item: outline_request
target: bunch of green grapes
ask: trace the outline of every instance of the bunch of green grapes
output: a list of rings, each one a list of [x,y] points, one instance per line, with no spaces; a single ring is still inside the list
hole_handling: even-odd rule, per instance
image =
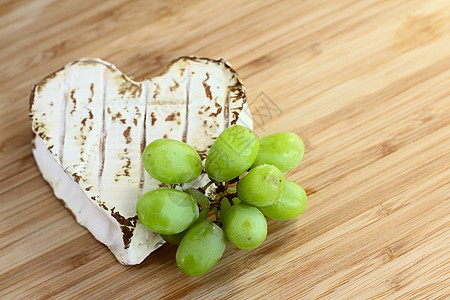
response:
[[[302,160],[304,153],[304,144],[300,137],[293,133],[283,132],[269,135],[259,139],[253,131],[242,126],[236,125],[230,127],[220,134],[212,146],[205,161],[205,171],[211,180],[207,185],[198,189],[191,188],[183,190],[168,188],[153,190],[142,195],[137,204],[136,210],[140,222],[150,230],[160,234],[168,243],[177,244],[176,262],[181,271],[190,276],[199,276],[210,270],[222,256],[228,240],[240,249],[253,249],[262,244],[267,235],[267,224],[266,217],[278,220],[289,220],[297,217],[305,210],[307,201],[306,193],[299,185],[286,179],[283,174],[293,168]],[[148,173],[154,178],[166,184],[182,184],[197,179],[203,172],[201,158],[191,146],[176,140],[160,139],[149,144],[143,154],[143,164]],[[206,188],[215,184],[215,195],[205,195]]]

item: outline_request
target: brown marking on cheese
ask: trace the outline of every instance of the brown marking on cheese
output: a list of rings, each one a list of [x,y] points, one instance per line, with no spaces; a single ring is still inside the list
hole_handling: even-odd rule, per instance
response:
[[[154,112],[152,112],[151,115],[151,125],[153,126],[157,120],[157,119]]]
[[[121,226],[121,228],[123,235],[123,239],[124,247],[125,249],[129,248],[130,243],[133,235],[133,230],[128,227],[124,226]]]
[[[204,111],[205,112],[206,112],[212,107],[208,106],[207,106]]]
[[[90,87],[91,95],[88,99],[88,103],[92,103],[94,94],[94,83],[91,83]]]
[[[103,201],[100,205],[99,203],[100,207],[101,207],[105,210],[109,210],[105,204],[104,203]]]
[[[173,114],[168,115],[165,120],[166,121],[174,121],[175,119],[175,113],[171,113]]]
[[[220,114],[222,110],[222,106],[218,103],[215,103],[215,106],[217,109],[215,113],[211,113],[210,112],[209,117],[216,117]]]
[[[93,119],[93,114],[91,110],[89,110],[89,119]]]
[[[138,121],[135,117],[133,120],[134,125],[137,126]]]
[[[207,157],[207,150],[200,150],[202,151],[197,151],[202,161],[203,160]]]
[[[111,114],[111,110],[109,106],[107,109],[107,111],[110,115]]]
[[[122,115],[119,111],[117,114],[112,116],[112,120],[114,121],[119,118],[122,118]]]
[[[174,80],[176,79],[172,79],[172,80],[174,83],[174,85],[169,87],[169,89],[172,93],[173,92],[180,86],[178,82],[176,81]]]
[[[131,143],[132,139],[130,135],[131,127],[129,126],[123,133],[124,138],[125,137],[127,145],[129,143]]]
[[[233,75],[232,79],[233,79],[234,84],[230,85],[228,88],[230,92],[228,99],[232,102],[230,103],[235,103],[239,101],[241,101],[241,105],[239,107],[235,108],[232,109],[232,120],[230,121],[230,125],[235,125],[239,117],[239,114],[242,110],[244,106],[247,101],[245,93],[245,89],[241,81],[234,70],[226,63],[225,62],[225,66],[229,68]]]
[[[49,151],[50,151],[54,146],[55,145],[52,145],[47,148]]]
[[[73,114],[76,110],[76,100],[74,96],[75,90],[73,90],[75,89],[71,90],[70,95],[70,97],[73,103],[73,108],[70,113],[71,114]]]
[[[129,158],[125,159],[127,160],[127,162],[125,166],[123,167],[124,171],[124,176],[130,177],[128,176],[130,176],[130,172],[128,171],[130,171],[131,163],[131,159]]]
[[[210,85],[209,85],[206,83],[209,79],[209,74],[210,73],[206,72],[206,79],[203,81],[202,82],[203,88],[204,86],[206,96],[211,100],[212,100],[212,96],[211,89]]]
[[[126,249],[129,247],[133,233],[134,229],[136,226],[138,220],[137,216],[129,218],[126,218],[122,216],[119,212],[115,212],[114,206],[111,210],[111,216],[115,218],[120,225],[123,235],[124,248]]]
[[[168,138],[168,136],[169,135],[165,134],[164,133],[163,138]]]
[[[228,87],[228,88],[232,93],[232,95],[230,95],[230,100],[231,98],[232,103],[234,103],[242,99],[243,99],[244,102],[246,102],[245,90],[241,82],[237,81],[234,85]]]
[[[156,82],[155,88],[154,95],[153,93],[153,98],[156,99],[156,98],[160,93],[160,85],[157,83]]]
[[[142,115],[138,106],[135,106],[136,113],[137,117],[141,117]]]
[[[239,112],[235,111],[232,112],[233,116],[233,120],[231,121],[231,125],[235,125],[239,117]]]
[[[122,124],[126,124],[126,119],[120,119],[120,121]]]
[[[50,103],[50,106],[54,106],[54,102],[52,100]]]
[[[122,82],[118,90],[118,92],[120,95],[124,95],[127,93],[128,93],[134,98],[139,98],[142,92],[142,87],[140,84],[136,84],[128,80],[130,79],[126,78],[124,74],[122,74],[122,76],[124,80],[124,82]]]
[[[34,128],[36,132],[37,131],[38,131],[42,128],[44,132],[45,130],[45,124],[42,122],[37,122],[36,120],[36,124]]]
[[[204,120],[203,122],[203,126],[207,126],[207,120]]]
[[[199,110],[198,113],[200,115],[204,114],[203,113],[203,111]]]
[[[90,186],[85,188],[86,191],[90,191],[93,187],[94,186]]]
[[[82,125],[85,126],[86,126],[87,118],[84,118],[81,122]]]
[[[57,76],[57,72],[58,73],[64,69],[64,67],[60,69],[51,74],[42,80],[36,85],[37,87],[37,92],[40,93],[44,87],[48,84],[48,82]]]
[[[73,177],[75,182],[79,183],[79,182],[82,178],[83,177],[79,176],[76,172],[72,174],[72,178]]]
[[[45,124],[42,122],[38,122],[36,121],[35,123],[34,130],[42,139],[46,141],[50,140],[50,136],[49,138],[46,133],[47,131]]]
[[[126,218],[119,213],[120,212],[115,212],[115,208],[114,206],[111,210],[111,216],[115,218],[118,222],[120,224],[124,226],[126,226],[135,227],[137,223],[138,219],[138,217],[137,216],[129,218]]]

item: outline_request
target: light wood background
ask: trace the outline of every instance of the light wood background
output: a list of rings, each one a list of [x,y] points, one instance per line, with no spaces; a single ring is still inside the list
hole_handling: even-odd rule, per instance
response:
[[[341,0],[337,1],[67,1],[45,0],[40,1],[0,0],[0,299],[68,298],[91,299],[137,298],[304,299],[322,298],[327,299],[443,299],[449,297],[450,126],[450,2],[445,0],[377,1]],[[269,221],[269,237],[259,249],[245,251],[228,244],[224,257],[208,275],[197,278],[186,277],[175,267],[175,246],[163,246],[138,266],[121,266],[107,249],[76,223],[40,175],[31,154],[30,142],[32,135],[28,118],[28,97],[34,83],[69,62],[81,57],[99,57],[114,63],[125,73],[137,79],[158,75],[172,59],[183,55],[193,55],[225,58],[235,67],[247,87],[249,102],[258,124],[256,131],[260,136],[281,131],[291,131],[300,135],[306,143],[306,158],[286,176],[303,186],[308,194],[308,208],[302,216],[292,222]],[[264,111],[264,98],[276,110]]]

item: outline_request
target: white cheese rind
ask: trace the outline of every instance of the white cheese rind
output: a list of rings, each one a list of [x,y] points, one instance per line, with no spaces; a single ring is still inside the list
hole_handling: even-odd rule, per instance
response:
[[[104,135],[102,153],[103,161],[99,169],[101,195],[100,199],[110,209],[112,214],[119,212],[122,217],[126,219],[136,217],[136,204],[141,194],[141,178],[143,171],[141,160],[144,129],[144,119],[147,95],[146,84],[138,83],[124,78],[122,73],[114,69],[107,70],[104,98],[104,106],[103,125]],[[133,227],[137,219],[124,220],[123,226]]]
[[[88,229],[95,238],[107,246],[121,263],[127,265],[133,265],[138,264],[144,260],[152,251],[162,245],[163,243],[159,236],[151,232],[141,225],[137,226],[129,248],[125,249],[123,243],[123,233],[118,222],[109,214],[95,202],[88,198],[84,190],[73,179],[73,178],[62,169],[57,161],[46,147],[44,141],[37,135],[33,140],[34,147],[32,151],[40,171],[43,177],[52,187],[56,197],[63,200],[65,205],[73,214],[77,222]]]
[[[65,108],[63,121],[59,127],[62,127],[61,142],[61,150],[62,164],[65,168],[67,173],[71,174],[74,179],[85,191],[88,197],[94,200],[98,199],[100,194],[98,179],[98,167],[101,163],[101,152],[99,148],[102,134],[103,96],[104,75],[107,70],[105,65],[98,63],[74,63],[65,69],[67,79],[64,88],[66,94],[63,105]],[[47,85],[42,89],[47,90]]]
[[[252,120],[246,104],[244,87],[237,75],[225,61],[188,57],[182,57],[172,63],[163,75],[141,82],[134,82],[112,65],[99,59],[82,59],[69,64],[64,68],[49,76],[36,85],[31,97],[30,114],[33,129],[36,135],[33,153],[44,178],[49,182],[58,198],[62,199],[81,225],[85,226],[98,240],[107,245],[122,264],[138,264],[150,253],[163,243],[162,239],[139,223],[135,210],[136,202],[144,192],[166,186],[148,175],[143,168],[141,159],[142,151],[151,141],[161,138],[171,138],[188,142],[199,152],[203,159],[217,136],[230,125],[239,124],[252,128]],[[202,174],[197,180],[175,187],[179,189],[204,186],[209,180],[206,174]],[[207,191],[214,190],[213,184]]]

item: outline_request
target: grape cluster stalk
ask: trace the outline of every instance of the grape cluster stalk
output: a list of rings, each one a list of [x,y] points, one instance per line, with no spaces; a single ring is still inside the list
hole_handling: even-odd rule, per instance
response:
[[[140,222],[150,230],[159,234],[166,242],[178,245],[176,256],[177,265],[182,272],[190,276],[199,276],[209,271],[221,259],[228,241],[241,249],[254,249],[263,243],[267,236],[267,218],[278,220],[289,220],[298,217],[306,208],[307,198],[304,189],[294,182],[287,180],[283,174],[298,165],[304,156],[304,143],[298,135],[290,132],[280,132],[259,139],[253,131],[240,125],[234,125],[223,131],[215,141],[206,158],[204,170],[199,155],[192,146],[176,140],[164,139],[155,140],[146,147],[143,154],[143,164],[149,175],[163,183],[169,184],[172,188],[161,188],[143,194],[137,203],[136,210]],[[180,190],[174,188],[178,184],[186,183],[198,178],[205,171],[210,179],[206,185],[197,189],[191,188]],[[211,188],[214,192],[207,192]]]

